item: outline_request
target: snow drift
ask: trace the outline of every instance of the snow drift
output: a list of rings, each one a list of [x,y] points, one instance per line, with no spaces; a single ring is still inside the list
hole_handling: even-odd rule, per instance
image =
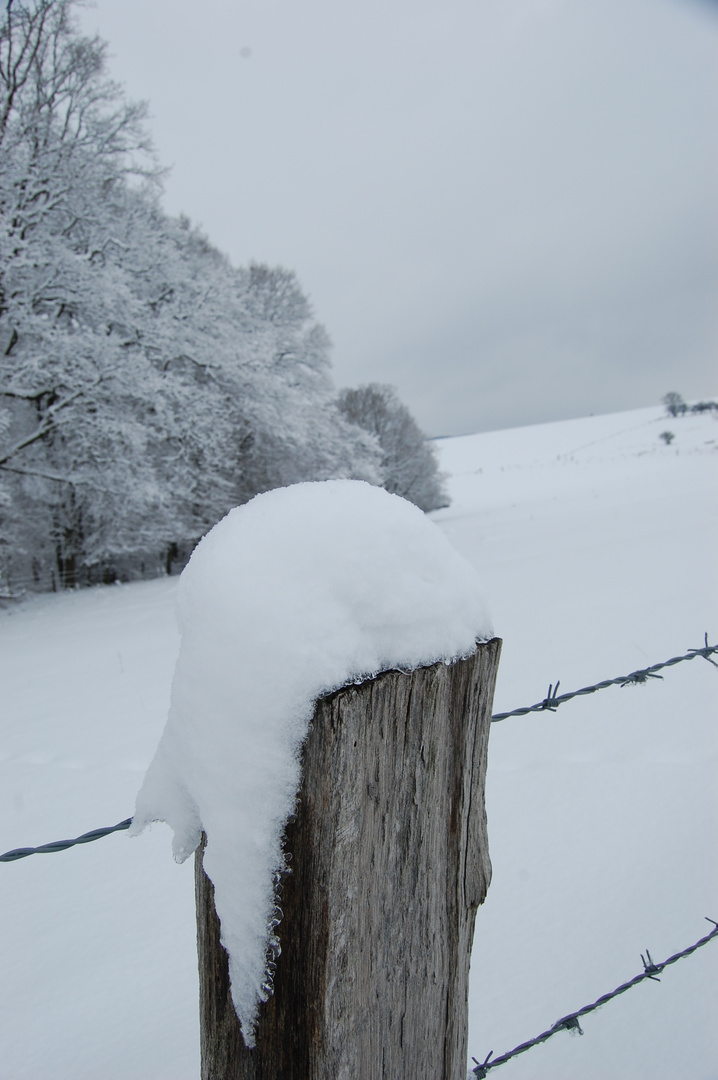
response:
[[[439,528],[411,503],[360,481],[336,480],[273,490],[232,511],[201,541],[181,578],[178,603],[182,641],[174,677],[168,721],[139,794],[132,832],[138,835],[150,821],[163,820],[174,829],[173,852],[180,863],[196,849],[203,830],[208,837],[203,866],[214,885],[223,943],[228,953],[233,999],[247,1045],[252,1044],[258,1005],[266,996],[266,962],[274,897],[273,876],[283,867],[282,836],[286,820],[293,810],[300,777],[299,753],[318,695],[394,666],[411,667],[465,656],[492,633],[480,584],[472,566],[453,549]]]

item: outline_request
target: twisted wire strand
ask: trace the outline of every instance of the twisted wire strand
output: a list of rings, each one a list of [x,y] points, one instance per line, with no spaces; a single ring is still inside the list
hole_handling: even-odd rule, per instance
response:
[[[666,967],[691,954],[718,936],[718,921],[706,918],[713,926],[713,930],[695,943],[660,963],[654,963],[647,949],[645,958],[641,953],[641,958],[644,968],[643,972],[619,986],[614,990],[601,996],[595,1001],[561,1018],[550,1028],[499,1057],[492,1060],[493,1050],[483,1062],[478,1062],[476,1058],[472,1058],[476,1066],[472,1071],[479,1080],[485,1080],[490,1070],[499,1066],[537,1045],[546,1041],[559,1032],[564,1030],[577,1032],[583,1034],[579,1021],[581,1017],[599,1008],[611,1000],[647,979],[659,981],[658,976]]]
[[[94,829],[74,839],[55,841],[36,847],[29,847],[14,849],[0,855],[0,862],[12,862],[34,854],[51,853],[65,850],[74,846],[95,841],[112,833],[129,829],[133,819],[129,818],[113,826]]]
[[[588,695],[614,685],[624,686],[643,684],[652,678],[663,678],[655,673],[660,670],[700,656],[718,669],[718,664],[710,657],[718,651],[718,645],[712,647],[708,643],[708,637],[706,632],[704,646],[697,649],[689,649],[687,653],[633,672],[627,675],[607,680],[570,692],[558,695],[559,681],[554,685],[550,684],[546,698],[536,704],[493,715],[492,722],[497,722],[513,716],[522,716],[533,712],[554,711],[563,703],[576,697]]]
[[[557,695],[559,682],[554,686],[550,684],[547,697],[541,702],[531,706],[493,715],[492,722],[497,722],[512,716],[521,716],[533,712],[554,711],[563,703],[576,697],[590,694],[613,685],[623,686],[644,683],[650,678],[663,678],[655,672],[684,661],[702,657],[716,668],[718,664],[710,657],[718,651],[718,646],[709,646],[707,632],[704,638],[704,646],[697,649],[691,649],[685,654],[634,672],[626,676],[622,676],[568,693]],[[94,829],[72,840],[55,841],[38,847],[18,848],[0,855],[0,862],[11,862],[35,854],[62,851],[79,844],[88,843],[118,831],[129,829],[133,818],[128,818],[114,826]]]

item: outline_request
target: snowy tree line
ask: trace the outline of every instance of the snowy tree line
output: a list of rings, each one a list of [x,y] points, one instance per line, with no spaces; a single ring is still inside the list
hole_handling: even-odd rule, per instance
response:
[[[666,394],[662,400],[666,410],[667,414],[675,418],[680,416],[684,416],[690,412],[692,414],[709,412],[718,414],[718,402],[712,400],[695,402],[691,405],[685,402],[683,398],[679,393],[673,391]]]
[[[129,102],[105,73],[105,43],[81,35],[73,18],[74,0],[8,0],[0,28],[0,587],[10,592],[19,585],[53,588],[155,572],[185,558],[196,540],[231,507],[267,489],[304,480],[353,477],[388,486],[428,509],[444,503],[435,461],[410,416],[388,388],[364,388],[370,396],[379,393],[400,422],[379,431],[335,394],[330,375],[329,342],[291,271],[258,265],[236,268],[186,219],[169,217],[160,209],[161,176],[144,127],[145,108]],[[426,482],[403,492],[396,482],[397,432],[411,432],[404,454],[423,454]]]

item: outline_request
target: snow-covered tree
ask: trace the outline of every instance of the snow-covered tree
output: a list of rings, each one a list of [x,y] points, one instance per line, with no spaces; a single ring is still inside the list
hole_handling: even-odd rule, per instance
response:
[[[242,355],[230,354],[229,367],[241,397],[243,414],[251,432],[243,462],[245,495],[309,479],[356,478],[381,483],[380,451],[376,440],[345,418],[336,406],[334,388],[330,377],[329,340],[324,329],[313,320],[310,307],[291,271],[254,265],[236,272],[235,279],[239,304],[238,322],[249,330]]]
[[[152,398],[154,374],[139,350],[132,350],[127,333],[133,299],[121,263],[124,252],[116,231],[128,216],[128,202],[137,201],[127,182],[129,175],[150,183],[155,173],[141,125],[143,109],[125,102],[118,88],[103,76],[104,44],[79,36],[73,24],[70,0],[33,0],[26,4],[8,3],[0,28],[0,393],[9,420],[0,455],[7,500],[24,503],[25,543],[43,563],[47,545],[53,549],[59,577],[72,581],[81,547],[89,559],[102,551],[103,525],[112,524],[113,548],[120,549],[157,500],[145,462],[146,431],[140,419],[140,403]]]
[[[105,44],[81,36],[73,19],[74,0],[10,0],[0,23],[0,558],[43,586],[85,581],[125,559],[195,540],[231,507],[262,490],[299,480],[344,477],[381,481],[378,441],[338,411],[329,374],[328,341],[291,272],[259,266],[236,269],[185,219],[170,219],[159,208],[159,175],[143,125],[144,108],[128,102],[105,74]]]
[[[439,471],[435,452],[422,433],[408,409],[400,400],[394,388],[388,385],[372,383],[358,388],[342,390],[338,398],[338,407],[347,419],[376,437],[382,450],[383,487],[407,499],[426,511],[445,506],[449,503],[442,485],[443,477]]]

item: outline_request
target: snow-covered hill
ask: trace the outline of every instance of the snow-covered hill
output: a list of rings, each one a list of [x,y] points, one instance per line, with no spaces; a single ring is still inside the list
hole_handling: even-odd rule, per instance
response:
[[[716,670],[702,659],[676,666],[644,686],[612,689],[567,703],[559,712],[509,719],[492,727],[487,808],[495,879],[477,922],[472,972],[470,1049],[478,1058],[507,1050],[640,971],[640,951],[660,960],[706,933],[705,915],[718,920]],[[669,420],[658,408],[445,440],[436,443],[451,482],[452,506],[433,517],[481,573],[504,649],[495,705],[497,712],[536,701],[560,678],[562,692],[699,647],[705,630],[718,640],[716,571],[718,423],[710,414]],[[192,870],[170,859],[168,829],[158,827],[135,841],[120,833],[85,847],[0,865],[0,1080],[190,1080],[198,1075],[197,1018]],[[174,579],[27,600],[0,613],[0,850],[69,836],[126,818],[165,721],[171,675],[178,642],[173,619]],[[583,1039],[562,1034],[491,1074],[503,1080],[674,1080],[715,1080],[718,1076],[715,1022],[718,944],[712,944],[585,1019]],[[676,434],[669,447],[658,436],[666,429]]]

